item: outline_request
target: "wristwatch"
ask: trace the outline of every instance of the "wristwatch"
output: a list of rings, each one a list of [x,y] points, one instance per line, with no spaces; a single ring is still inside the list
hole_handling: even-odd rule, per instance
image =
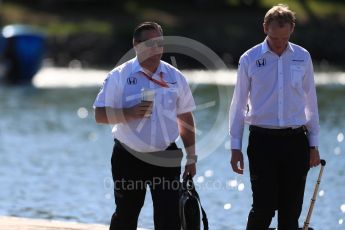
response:
[[[311,146],[308,148],[318,150],[318,146]]]
[[[187,155],[186,157],[187,161],[192,160],[194,164],[195,162],[196,164],[198,157],[197,155]]]

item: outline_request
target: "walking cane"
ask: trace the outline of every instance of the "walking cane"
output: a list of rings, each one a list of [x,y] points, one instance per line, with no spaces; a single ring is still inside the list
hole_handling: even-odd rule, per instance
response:
[[[313,196],[311,199],[311,201],[307,216],[306,220],[305,220],[303,229],[301,228],[298,229],[300,230],[313,230],[313,228],[310,228],[309,225],[312,213],[316,199],[317,194],[320,182],[321,182],[321,178],[323,173],[324,166],[326,165],[326,161],[322,159],[320,162],[321,164],[321,166],[317,182],[315,186]],[[278,230],[275,228],[270,228],[267,230]]]
[[[322,159],[320,162],[321,164],[321,166],[317,182],[315,186],[313,196],[311,200],[310,206],[308,212],[306,220],[305,219],[303,230],[308,230],[309,222],[310,224],[311,217],[313,210],[316,199],[317,194],[321,180],[321,179],[323,172],[324,166],[326,165],[326,161]]]

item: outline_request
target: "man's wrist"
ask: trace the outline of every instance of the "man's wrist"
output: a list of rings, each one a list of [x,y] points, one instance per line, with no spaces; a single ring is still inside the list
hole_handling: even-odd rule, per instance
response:
[[[190,154],[192,155],[187,155],[186,158],[188,163],[196,163],[198,159],[198,156],[194,154]]]
[[[237,152],[241,152],[241,149],[231,149],[231,153]]]

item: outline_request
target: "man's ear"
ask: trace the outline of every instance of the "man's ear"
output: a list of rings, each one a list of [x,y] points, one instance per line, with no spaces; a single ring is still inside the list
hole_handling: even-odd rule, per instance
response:
[[[139,42],[138,42],[133,39],[133,42],[132,42],[134,50],[135,50],[137,53],[138,49]]]
[[[295,24],[294,22],[292,25],[291,32],[291,34],[294,32]]]
[[[267,35],[268,31],[268,25],[264,23],[263,24],[263,30],[266,35]]]
[[[137,46],[139,43],[133,39],[132,41],[133,47]]]

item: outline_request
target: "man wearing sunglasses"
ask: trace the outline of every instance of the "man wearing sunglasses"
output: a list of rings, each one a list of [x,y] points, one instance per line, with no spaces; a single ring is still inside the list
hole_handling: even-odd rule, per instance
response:
[[[185,78],[176,68],[161,60],[163,52],[163,32],[161,26],[154,22],[146,22],[139,25],[135,30],[133,36],[133,46],[136,53],[136,57],[113,69],[108,75],[94,103],[96,123],[115,125],[112,131],[115,141],[111,161],[115,196],[116,210],[111,219],[110,230],[136,230],[138,217],[144,203],[146,188],[150,188],[153,202],[154,214],[154,224],[156,230],[181,230],[178,209],[178,193],[181,168],[182,151],[175,145],[175,141],[180,135],[187,153],[187,162],[184,172],[184,176],[188,174],[194,176],[196,172],[195,135],[194,120],[192,112],[195,108],[195,104],[191,91]]]

